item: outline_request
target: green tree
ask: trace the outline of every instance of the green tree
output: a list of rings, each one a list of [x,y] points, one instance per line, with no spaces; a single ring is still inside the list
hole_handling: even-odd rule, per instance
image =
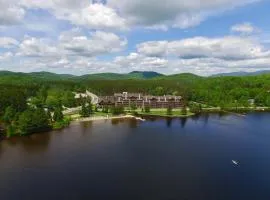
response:
[[[150,106],[145,106],[144,111],[146,113],[150,113]]]
[[[41,100],[42,103],[45,104],[48,96],[48,89],[44,86],[43,85],[39,91],[38,96]]]
[[[46,113],[43,108],[40,108],[36,109],[28,109],[22,113],[19,117],[18,124],[18,129],[21,134],[21,135],[25,135],[29,134],[51,130],[51,126],[50,126],[48,117]]]
[[[159,86],[160,87],[156,87],[154,93],[156,94],[154,95],[161,96],[165,94],[165,91],[163,87]]]
[[[172,115],[172,110],[173,112],[172,106],[169,105],[167,108],[167,115]]]
[[[107,113],[109,113],[109,106],[105,105],[104,107],[103,105],[102,112]]]
[[[90,101],[87,106],[87,111],[89,115],[92,115],[93,113],[93,105]]]
[[[89,111],[86,105],[85,104],[84,102],[81,107],[80,115],[83,117],[89,117],[90,116]]]
[[[62,113],[62,108],[59,106],[57,106],[54,111],[53,120],[56,122],[62,121],[64,118],[63,111]]]
[[[14,120],[16,113],[16,111],[13,107],[9,106],[5,109],[4,117],[3,115],[3,121],[7,124],[12,124],[10,123]]]
[[[187,115],[187,107],[184,105],[181,110],[181,115]]]
[[[134,113],[135,113],[137,108],[135,103],[132,103],[130,106],[131,112]]]
[[[63,105],[66,107],[70,107],[68,108],[75,107],[76,105],[76,101],[75,96],[71,91],[68,91],[64,92],[64,93],[62,97],[62,99]]]
[[[120,105],[116,106],[112,106],[110,109],[112,114],[115,115],[123,114],[124,112],[124,107]]]

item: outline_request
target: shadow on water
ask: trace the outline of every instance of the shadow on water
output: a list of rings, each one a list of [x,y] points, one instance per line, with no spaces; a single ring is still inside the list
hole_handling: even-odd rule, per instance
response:
[[[200,119],[201,115],[202,114],[198,114],[191,116],[191,119],[196,122],[197,121]]]
[[[188,120],[188,118],[179,118],[181,126],[181,128],[185,128],[186,124]]]
[[[80,124],[80,125],[82,133],[83,134],[89,133],[89,129],[92,129],[93,127],[93,121],[87,121]]]
[[[130,128],[134,128],[133,129],[138,127],[138,121],[135,119],[130,119],[128,122]]]
[[[168,128],[170,128],[172,124],[173,119],[171,118],[166,118],[166,124]]]
[[[40,134],[34,134],[30,136],[20,137],[13,137],[3,142],[9,146],[15,146],[13,147],[19,146],[23,148],[27,153],[36,154],[41,153],[47,151],[51,140],[51,133],[42,133]],[[1,143],[0,146],[1,148]]]

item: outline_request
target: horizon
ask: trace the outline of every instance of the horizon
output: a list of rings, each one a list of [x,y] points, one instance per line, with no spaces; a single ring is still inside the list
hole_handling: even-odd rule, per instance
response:
[[[78,77],[83,76],[90,75],[109,74],[113,74],[128,75],[134,73],[156,73],[161,75],[162,76],[169,76],[185,74],[191,74],[196,76],[205,77],[225,76],[227,75],[238,76],[243,76],[251,74],[251,75],[255,74],[254,75],[268,74],[269,73],[270,75],[270,70],[266,70],[250,71],[236,71],[224,73],[219,73],[208,75],[200,75],[195,73],[189,72],[184,72],[169,74],[161,73],[154,71],[132,71],[124,73],[110,72],[91,73],[79,74],[64,73],[60,73],[48,71],[36,71],[26,72],[18,71],[4,70],[0,70],[0,74],[2,72],[20,73],[24,74],[39,73],[49,73],[59,75],[69,75]]]
[[[152,71],[167,75],[183,73],[190,73],[202,76],[210,76],[223,73],[252,72],[270,70],[270,28],[268,27],[270,15],[268,10],[270,2],[266,0],[242,0],[236,2],[232,0],[218,0],[202,1],[192,0],[187,3],[183,0],[170,0],[166,2],[166,6],[162,6],[162,1],[145,0],[131,1],[125,0],[77,0],[75,5],[71,0],[48,1],[20,0],[0,1],[2,13],[0,17],[0,71],[29,72],[38,72],[43,71],[61,74],[81,75],[103,73],[116,73],[125,74],[134,71]]]

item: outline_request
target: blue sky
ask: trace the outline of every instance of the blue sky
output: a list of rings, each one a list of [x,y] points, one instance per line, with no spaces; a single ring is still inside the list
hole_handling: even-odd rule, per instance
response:
[[[20,71],[24,72],[39,71],[48,71],[58,73],[82,74],[91,73],[111,72],[126,73],[132,71],[155,71],[167,74],[189,72],[205,76],[213,74],[240,71],[247,71],[270,70],[270,11],[270,0],[208,0],[169,0],[165,2],[161,0],[139,0],[135,1],[125,0],[77,0],[75,4],[73,0],[11,0],[9,1],[0,1],[0,70]]]

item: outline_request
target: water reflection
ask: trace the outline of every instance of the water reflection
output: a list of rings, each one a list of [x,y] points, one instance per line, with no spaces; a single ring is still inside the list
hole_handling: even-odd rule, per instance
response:
[[[191,117],[193,121],[194,119],[195,122],[199,120],[201,115],[199,114],[195,114],[197,115],[194,115]]]
[[[81,130],[83,135],[89,132],[89,129],[92,129],[93,125],[93,121],[88,121],[80,123]]]
[[[166,118],[166,124],[168,128],[170,128],[172,124],[172,120],[174,119],[170,118]]]
[[[138,121],[135,119],[131,119],[133,120],[129,120],[128,123],[130,128],[137,128],[138,126]]]
[[[204,113],[206,114],[201,115],[201,117],[204,123],[204,127],[205,126],[208,124],[209,118],[210,117],[209,113]]]
[[[179,118],[181,126],[181,128],[184,128],[188,120],[188,118]]]
[[[4,141],[2,143],[7,145],[8,146],[18,146],[22,147],[23,150],[30,154],[36,154],[47,151],[48,148],[51,140],[51,133],[44,133],[40,134],[34,134],[30,136],[20,137],[14,137]],[[2,145],[2,144],[0,145],[1,147]]]

